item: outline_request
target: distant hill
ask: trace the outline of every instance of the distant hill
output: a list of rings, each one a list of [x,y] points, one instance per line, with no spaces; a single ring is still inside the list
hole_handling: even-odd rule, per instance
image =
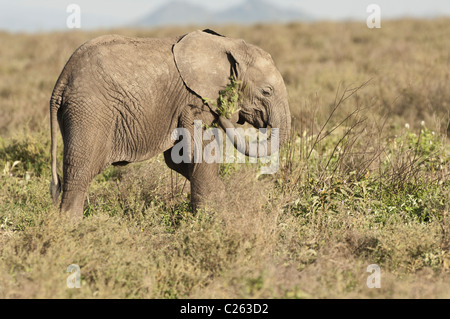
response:
[[[294,21],[311,21],[312,17],[295,9],[284,9],[263,0],[247,0],[242,3],[227,9],[217,12],[212,12],[200,6],[185,1],[177,0],[164,5],[135,23],[136,26],[143,27],[148,27],[172,25],[188,25],[190,24],[203,25],[235,23],[240,24],[251,24],[265,22],[277,22],[282,23]]]

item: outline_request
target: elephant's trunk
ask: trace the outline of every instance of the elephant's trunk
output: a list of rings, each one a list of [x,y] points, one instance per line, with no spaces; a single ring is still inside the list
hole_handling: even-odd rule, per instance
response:
[[[276,109],[277,112],[273,112],[271,117],[269,117],[268,125],[271,127],[271,133],[267,140],[255,145],[251,146],[248,140],[238,134],[232,122],[224,117],[219,117],[219,123],[224,130],[236,149],[243,154],[250,157],[259,157],[270,156],[278,151],[280,147],[287,139],[290,133],[291,123],[289,108],[290,107],[286,104],[282,110]]]

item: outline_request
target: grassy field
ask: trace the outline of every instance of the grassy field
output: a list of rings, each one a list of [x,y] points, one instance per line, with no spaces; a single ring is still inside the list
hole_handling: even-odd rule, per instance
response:
[[[49,196],[50,164],[49,98],[58,76],[71,53],[85,41],[101,34],[110,33],[137,36],[162,36],[183,34],[196,28],[169,28],[153,30],[117,30],[39,34],[35,35],[0,33],[0,298],[450,298],[450,184],[449,179],[450,147],[449,143],[450,89],[450,19],[383,21],[382,29],[368,29],[364,23],[330,23],[217,27],[217,32],[256,44],[271,53],[285,80],[289,94],[294,127],[290,141],[280,154],[280,169],[276,175],[258,175],[260,164],[223,164],[221,173],[229,192],[225,201],[194,215],[189,211],[189,187],[183,178],[167,168],[161,155],[143,163],[109,168],[95,179],[90,189],[83,222],[75,227],[60,217]],[[68,268],[72,263],[80,266],[82,288],[67,288]],[[376,263],[381,269],[381,288],[368,288],[366,281],[370,274],[366,267]],[[59,138],[59,158],[63,156]]]

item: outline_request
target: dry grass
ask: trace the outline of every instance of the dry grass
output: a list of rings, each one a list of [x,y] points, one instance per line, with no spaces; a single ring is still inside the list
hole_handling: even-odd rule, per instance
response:
[[[73,227],[59,216],[48,195],[49,169],[49,126],[48,103],[55,81],[66,61],[75,48],[88,39],[107,32],[84,32],[25,35],[0,34],[0,167],[5,170],[0,173],[0,298],[386,298],[450,298],[449,173],[450,152],[447,135],[450,93],[449,44],[445,37],[450,33],[450,20],[404,20],[384,22],[381,30],[370,30],[360,23],[329,23],[219,27],[216,31],[257,44],[272,54],[288,86],[294,130],[290,141],[281,154],[281,169],[275,176],[258,176],[259,164],[226,164],[221,171],[228,190],[227,200],[194,215],[189,212],[189,184],[165,166],[162,155],[144,163],[110,168],[97,177],[91,186],[84,221]],[[192,29],[167,28],[155,30],[115,30],[107,33],[142,36],[180,35]],[[66,288],[67,268],[72,263],[81,267],[82,285],[80,289]],[[381,266],[381,289],[369,289],[366,283],[370,263]]]

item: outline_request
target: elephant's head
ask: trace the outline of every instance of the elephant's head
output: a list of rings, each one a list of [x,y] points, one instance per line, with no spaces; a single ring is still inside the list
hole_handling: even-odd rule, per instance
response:
[[[220,91],[226,87],[231,76],[241,82],[241,103],[239,113],[234,116],[233,121],[220,117],[219,122],[223,128],[234,128],[233,122],[240,124],[247,122],[257,128],[271,127],[279,129],[279,140],[280,144],[284,143],[289,135],[291,123],[287,92],[282,77],[269,54],[261,49],[242,40],[227,38],[209,30],[192,32],[184,36],[173,46],[173,53],[178,70],[186,86],[202,98],[217,100]],[[240,149],[235,140],[235,145],[240,151],[248,156],[259,156],[247,144]],[[265,154],[269,155],[272,153],[270,141],[273,135],[272,133],[266,144],[267,148]]]

